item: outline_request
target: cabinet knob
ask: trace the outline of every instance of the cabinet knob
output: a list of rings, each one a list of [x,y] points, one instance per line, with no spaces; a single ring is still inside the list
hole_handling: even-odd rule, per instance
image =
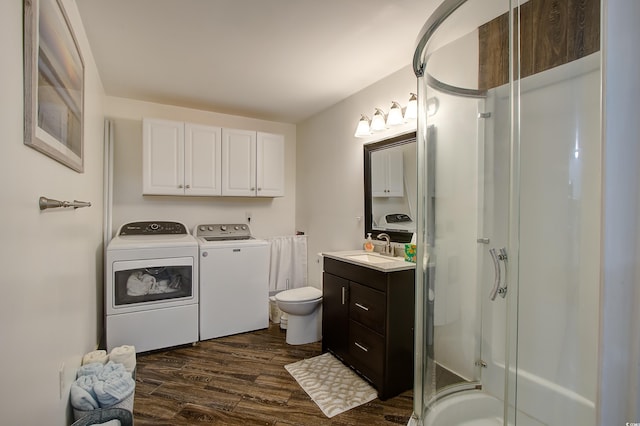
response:
[[[250,190],[253,191],[255,190],[255,187],[251,187]]]
[[[258,191],[261,191],[263,189],[259,187],[258,186]]]
[[[190,188],[190,185],[186,185],[185,188],[188,189]]]
[[[180,184],[179,183],[178,188],[183,188],[183,186],[184,185]]]

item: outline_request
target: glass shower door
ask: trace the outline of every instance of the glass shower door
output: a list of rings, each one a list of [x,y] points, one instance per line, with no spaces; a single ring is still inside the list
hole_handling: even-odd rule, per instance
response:
[[[424,260],[417,277],[418,285],[424,289],[420,335],[426,348],[420,362],[422,376],[416,379],[416,388],[422,397],[415,407],[424,425],[448,425],[464,423],[466,411],[473,409],[473,418],[509,418],[506,408],[515,404],[515,394],[509,394],[511,354],[515,354],[515,340],[511,336],[517,329],[515,305],[511,306],[510,282],[515,279],[515,265],[510,268],[511,248],[518,240],[511,241],[513,222],[512,167],[511,108],[499,113],[504,115],[497,120],[495,108],[498,96],[511,100],[511,85],[504,85],[501,94],[487,89],[485,72],[493,72],[490,53],[497,48],[509,48],[509,19],[488,27],[487,23],[509,11],[510,2],[503,0],[445,1],[441,7],[453,9],[444,22],[433,22],[438,27],[424,47],[422,76],[419,80],[419,96],[422,113],[419,118],[419,154],[422,201],[419,234],[423,238],[417,255]]]

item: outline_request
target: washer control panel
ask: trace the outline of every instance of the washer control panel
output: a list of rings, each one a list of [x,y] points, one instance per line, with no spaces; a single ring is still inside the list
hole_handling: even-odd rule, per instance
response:
[[[179,222],[161,221],[152,222],[150,221],[145,221],[141,222],[134,222],[123,225],[120,229],[118,235],[161,235],[184,234],[188,235],[189,233],[185,225]]]
[[[200,224],[194,230],[194,234],[196,237],[200,237],[207,241],[243,240],[252,239],[250,228],[247,224]]]

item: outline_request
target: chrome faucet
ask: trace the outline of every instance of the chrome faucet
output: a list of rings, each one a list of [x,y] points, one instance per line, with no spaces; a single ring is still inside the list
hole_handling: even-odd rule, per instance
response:
[[[383,251],[382,254],[387,255],[393,255],[393,251],[391,247],[390,237],[388,234],[384,233],[379,233],[376,238],[381,240],[384,239],[386,243]]]

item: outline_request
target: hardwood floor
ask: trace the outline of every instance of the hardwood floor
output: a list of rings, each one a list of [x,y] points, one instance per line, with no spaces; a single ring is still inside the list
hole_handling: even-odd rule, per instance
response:
[[[412,412],[412,392],[408,391],[386,401],[376,400],[328,419],[283,367],[287,364],[321,354],[321,343],[293,346],[285,344],[285,332],[280,330],[278,324],[271,324],[269,329],[200,342],[195,346],[189,346],[139,355],[137,361],[134,418],[136,426],[151,425],[190,425],[194,424],[249,425],[406,425]]]

